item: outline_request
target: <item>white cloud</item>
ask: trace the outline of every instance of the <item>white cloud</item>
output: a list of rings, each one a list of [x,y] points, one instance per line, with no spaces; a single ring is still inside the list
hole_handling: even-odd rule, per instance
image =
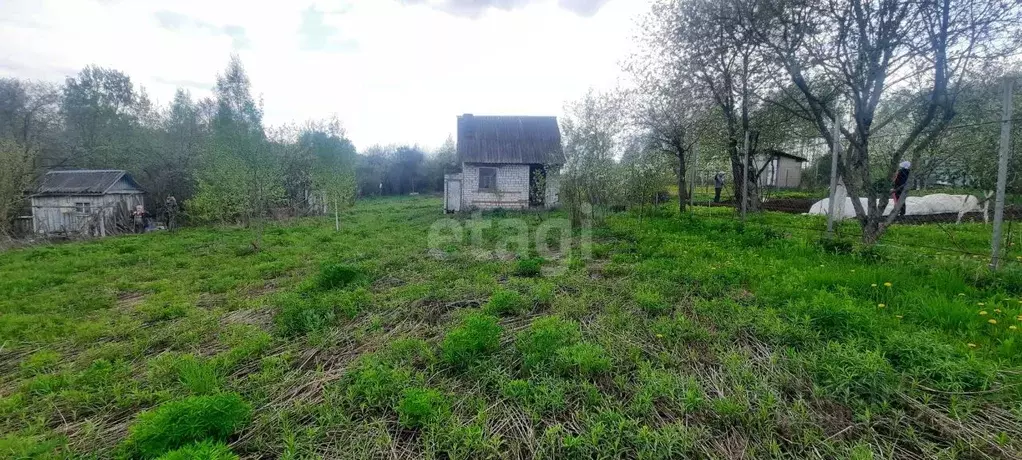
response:
[[[648,0],[611,0],[606,2],[583,0],[512,1],[514,8],[492,8],[473,18],[449,14],[428,4],[404,5],[399,1],[367,0],[340,2],[255,4],[241,0],[219,1],[185,0],[153,6],[150,2],[110,2],[43,0],[5,0],[0,10],[0,74],[58,81],[90,63],[122,70],[146,88],[152,98],[166,104],[177,86],[187,87],[195,96],[206,96],[233,51],[239,54],[248,71],[256,94],[262,96],[268,125],[338,114],[359,148],[375,143],[417,143],[436,146],[455,130],[455,116],[462,113],[491,114],[560,114],[564,101],[581,95],[589,86],[610,87],[620,73],[618,62],[629,52],[634,19],[648,8]]]

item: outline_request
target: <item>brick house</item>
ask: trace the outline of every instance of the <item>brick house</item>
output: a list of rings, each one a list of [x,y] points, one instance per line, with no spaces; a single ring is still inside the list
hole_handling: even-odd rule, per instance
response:
[[[468,114],[458,117],[457,147],[462,173],[445,175],[445,212],[479,209],[513,209],[550,208],[558,205],[559,171],[565,161],[556,117],[527,116],[476,116]]]

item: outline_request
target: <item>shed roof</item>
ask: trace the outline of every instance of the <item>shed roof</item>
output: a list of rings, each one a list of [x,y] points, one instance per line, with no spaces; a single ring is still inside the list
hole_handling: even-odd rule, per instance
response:
[[[552,116],[477,116],[466,114],[458,117],[458,154],[462,162],[472,163],[523,164],[542,164],[559,165],[565,162],[557,118]]]
[[[34,196],[86,195],[103,195],[114,185],[123,179],[132,187],[141,193],[143,189],[123,170],[59,170],[47,172],[42,178]]]
[[[797,155],[774,149],[765,149],[762,153],[766,155],[771,157],[776,156],[789,158],[795,160],[799,162],[804,162],[809,161],[805,158]]]

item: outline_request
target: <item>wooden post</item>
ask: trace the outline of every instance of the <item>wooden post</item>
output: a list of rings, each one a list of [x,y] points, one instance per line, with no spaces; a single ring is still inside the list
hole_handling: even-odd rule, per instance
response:
[[[741,222],[744,223],[746,219],[747,208],[748,204],[748,188],[749,176],[748,171],[750,158],[750,151],[749,153],[750,145],[749,133],[747,129],[745,133],[744,144],[744,161],[742,169],[743,177],[742,189],[741,218]]]
[[[830,176],[830,191],[828,207],[826,236],[829,238],[834,236],[834,215],[836,207],[836,193],[838,181],[837,175],[838,169],[838,164],[841,147],[840,132],[840,117],[836,111],[833,123],[832,130],[833,143],[832,148],[832,160]]]
[[[993,271],[998,269],[1000,256],[1005,195],[1009,152],[1011,141],[1011,125],[1013,110],[1013,79],[1005,76],[1003,82],[1001,130],[994,216],[992,244],[992,253],[990,267]]]
[[[335,231],[339,232],[340,228],[339,227],[339,216],[338,205],[336,196],[335,194],[334,200],[334,204],[335,224]]]

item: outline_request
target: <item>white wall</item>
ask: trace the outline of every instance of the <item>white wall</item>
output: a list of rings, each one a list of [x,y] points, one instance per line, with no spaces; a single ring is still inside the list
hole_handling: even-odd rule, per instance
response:
[[[503,208],[508,209],[525,209],[529,207],[529,166],[524,164],[502,165],[481,165],[464,163],[462,169],[463,173],[462,194],[464,208],[489,209]],[[497,167],[497,192],[492,192],[479,190],[479,167]]]

